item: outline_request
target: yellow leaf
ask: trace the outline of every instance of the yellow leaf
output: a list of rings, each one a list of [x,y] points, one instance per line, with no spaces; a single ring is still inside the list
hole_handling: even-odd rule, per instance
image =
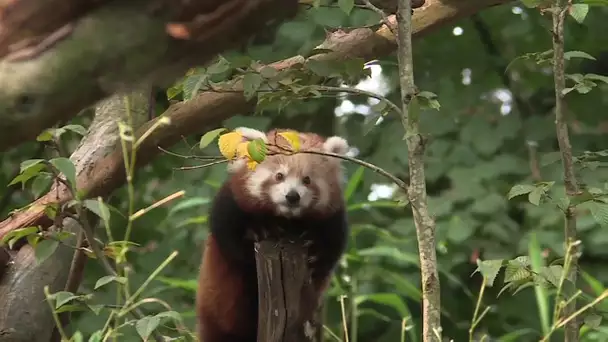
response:
[[[258,164],[259,163],[254,160],[250,160],[247,162],[247,166],[250,170],[254,171],[257,166]]]
[[[237,147],[236,152],[236,156],[240,158],[241,157],[246,157],[249,159],[250,159],[249,148],[250,141],[246,141],[244,142],[240,142]]]
[[[218,140],[218,145],[220,152],[225,158],[229,159],[233,159],[237,154],[237,149],[242,141],[242,135],[237,132],[230,132],[220,136]]]
[[[295,152],[299,151],[300,147],[300,142],[299,135],[297,132],[289,131],[285,132],[277,133],[281,136],[285,139],[286,139],[293,149],[294,153]]]

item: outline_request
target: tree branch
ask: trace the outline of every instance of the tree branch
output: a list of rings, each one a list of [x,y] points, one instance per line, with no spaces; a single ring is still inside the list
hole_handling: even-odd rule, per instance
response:
[[[422,340],[427,342],[436,341],[441,341],[441,323],[440,284],[437,267],[435,231],[436,225],[428,210],[424,162],[424,155],[426,142],[419,130],[419,105],[416,98],[417,90],[415,86],[413,64],[411,6],[409,1],[400,0],[397,13],[398,29],[398,51],[399,71],[402,105],[402,124],[406,133],[410,182],[408,191],[408,195],[412,208],[418,242],[422,288],[422,311],[423,317]]]
[[[564,33],[564,23],[569,5],[568,0],[556,0],[553,9],[553,68],[555,91],[555,99],[556,133],[562,161],[563,169],[565,190],[568,197],[576,196],[580,191],[575,175],[571,144],[569,137],[567,121],[565,114],[565,104],[563,91],[565,87]],[[576,205],[569,204],[565,211],[565,224],[564,228],[565,248],[572,248],[570,268],[563,270],[568,273],[567,278],[576,287],[578,263],[578,246],[574,243],[577,239],[576,214]],[[573,318],[565,325],[565,342],[579,341],[579,327],[578,318]],[[564,317],[571,317],[576,311],[576,300],[572,299],[565,307],[563,313]]]
[[[157,128],[139,147],[137,161],[139,166],[144,165],[153,159],[160,151],[158,147],[167,148],[181,140],[183,136],[200,133],[218,125],[221,121],[239,113],[251,112],[255,104],[246,100],[242,93],[227,93],[203,92],[189,101],[173,105],[162,115],[171,119],[171,124]],[[384,26],[375,31],[368,28],[355,29],[349,32],[337,31],[329,33],[327,39],[318,47],[332,50],[332,52],[316,55],[310,58],[324,60],[345,60],[355,58],[373,59],[391,53],[396,46],[389,29]],[[413,18],[414,36],[419,37],[450,21],[467,16],[487,7],[509,2],[509,0],[445,0],[433,1],[416,11]],[[91,162],[88,168],[81,170],[78,175],[78,189],[83,190],[87,197],[104,196],[123,184],[125,179],[121,147],[117,144],[113,152],[103,155]],[[37,224],[48,225],[44,220],[44,213],[42,207],[34,205],[26,210],[17,213],[0,223],[0,238],[13,229]],[[61,188],[52,195],[48,194],[33,203],[42,204],[57,202],[64,203],[70,199],[69,193]],[[276,69],[281,70],[306,61],[303,56],[296,56],[271,64]],[[159,118],[148,122],[136,131],[138,136],[146,132]],[[395,17],[390,15],[389,20],[395,21]]]
[[[255,33],[265,28],[270,19],[279,22],[297,11],[297,0],[217,0],[195,1],[145,0],[95,2],[97,7],[81,0],[59,1],[13,1],[0,9],[0,121],[0,151],[4,151],[26,139],[32,139],[45,129],[63,119],[67,120],[76,115],[79,111],[112,94],[140,84],[165,85],[184,74],[190,66],[204,64],[221,52],[245,42]],[[59,11],[45,7],[50,3],[54,4]],[[34,33],[25,33],[31,26]]]

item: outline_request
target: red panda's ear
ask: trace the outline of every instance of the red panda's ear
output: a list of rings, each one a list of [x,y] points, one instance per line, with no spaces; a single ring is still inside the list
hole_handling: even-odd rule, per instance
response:
[[[263,132],[252,128],[244,127],[239,127],[234,130],[235,131],[239,133],[245,138],[248,140],[262,139],[263,141],[267,143],[268,141],[266,133]]]
[[[344,155],[348,152],[349,148],[348,142],[344,138],[337,136],[332,136],[325,141],[323,145],[323,151],[343,155]]]

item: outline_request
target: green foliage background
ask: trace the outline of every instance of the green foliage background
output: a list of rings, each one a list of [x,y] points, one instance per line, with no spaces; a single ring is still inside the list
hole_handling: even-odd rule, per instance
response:
[[[444,335],[459,341],[466,340],[482,278],[476,270],[475,259],[509,259],[528,254],[529,241],[533,232],[549,263],[563,255],[563,220],[561,212],[546,200],[537,206],[528,202],[525,195],[508,200],[509,189],[516,184],[532,184],[529,143],[536,143],[543,181],[555,181],[551,196],[558,198],[563,191],[560,163],[553,152],[557,151],[553,112],[553,82],[549,63],[539,65],[532,59],[521,59],[504,69],[514,59],[527,53],[547,51],[551,46],[550,18],[515,3],[484,10],[475,18],[463,19],[414,41],[414,58],[417,87],[437,94],[442,108],[422,110],[422,130],[431,137],[426,156],[430,207],[437,221],[437,248],[441,280]],[[348,295],[345,304],[353,341],[400,341],[402,318],[408,317],[409,341],[419,341],[420,317],[420,282],[415,230],[409,207],[402,207],[392,200],[368,201],[371,184],[387,181],[369,171],[347,163],[352,192],[348,199],[352,232],[348,253],[334,280],[327,302],[327,327],[341,336],[340,295]],[[140,245],[131,257],[132,286],[142,283],[174,249],[180,254],[148,288],[144,296],[160,298],[181,314],[188,326],[195,327],[194,301],[202,244],[207,234],[206,215],[211,199],[226,175],[224,166],[180,172],[173,168],[197,164],[164,154],[135,174],[136,208],[142,208],[182,188],[187,196],[146,214],[135,222],[132,240]],[[399,118],[391,113],[368,133],[370,119],[356,113],[336,118],[332,113],[341,100],[331,96],[291,102],[281,113],[270,110],[254,117],[244,113],[223,123],[228,129],[243,125],[261,129],[284,127],[345,136],[361,153],[356,157],[375,164],[403,178],[407,178],[407,151]],[[297,54],[307,54],[325,38],[325,30],[377,24],[379,17],[371,11],[356,8],[347,16],[339,7],[304,10],[296,19],[281,26],[274,43],[251,48],[248,56],[265,64]],[[535,341],[542,335],[534,291],[531,287],[513,295],[507,292],[497,296],[504,283],[501,276],[487,291],[482,303],[493,306],[477,329],[500,341]],[[575,155],[605,149],[608,84],[600,83],[586,95],[571,91],[567,97],[569,119],[577,123],[570,128]],[[594,73],[607,75],[608,11],[603,7],[592,7],[583,25],[569,18],[566,30],[566,51],[582,51],[601,59],[597,62],[573,57],[568,63],[567,73]],[[601,284],[608,282],[606,221],[584,210],[577,220],[583,245],[582,268]],[[1,156],[0,184],[9,184],[20,162],[38,148],[33,141]],[[605,164],[600,158],[596,164],[579,163],[578,176],[586,187],[607,190]],[[392,55],[379,61],[390,87],[389,100],[399,103],[397,59]],[[502,78],[506,75],[511,80],[510,91],[520,98],[524,108],[513,102],[511,113],[502,116],[494,90],[507,88]],[[102,326],[106,316],[85,312],[78,314],[72,328],[90,334]],[[29,187],[14,194],[0,210],[3,217],[11,210],[25,205],[34,199]],[[104,272],[95,262],[89,262],[80,292],[89,293]],[[586,341],[607,340],[608,328],[601,324],[596,329],[583,329]],[[128,202],[125,188],[115,192],[108,202],[126,214]],[[500,54],[493,57],[473,20],[481,20]],[[115,295],[110,285],[95,291],[95,303],[113,303]],[[190,137],[172,151],[192,155],[200,137]],[[125,218],[113,213],[111,228],[118,235],[125,225]],[[366,103],[366,96],[347,96],[355,104]],[[463,84],[463,69],[470,70],[471,84]],[[133,330],[119,340],[138,340]],[[592,293],[590,283],[582,280],[582,290]],[[146,309],[164,311],[160,305],[150,304]],[[462,28],[461,36],[452,34],[455,26]],[[75,119],[86,126],[89,117]],[[217,81],[228,76],[218,72]],[[67,136],[77,142],[77,134]]]

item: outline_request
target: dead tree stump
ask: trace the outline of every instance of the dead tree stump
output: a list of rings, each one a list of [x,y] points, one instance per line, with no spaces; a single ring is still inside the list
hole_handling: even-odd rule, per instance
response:
[[[255,243],[258,290],[258,342],[319,342],[321,323],[316,314],[318,301],[315,297],[307,261],[307,250],[303,243],[296,241],[265,239]]]

